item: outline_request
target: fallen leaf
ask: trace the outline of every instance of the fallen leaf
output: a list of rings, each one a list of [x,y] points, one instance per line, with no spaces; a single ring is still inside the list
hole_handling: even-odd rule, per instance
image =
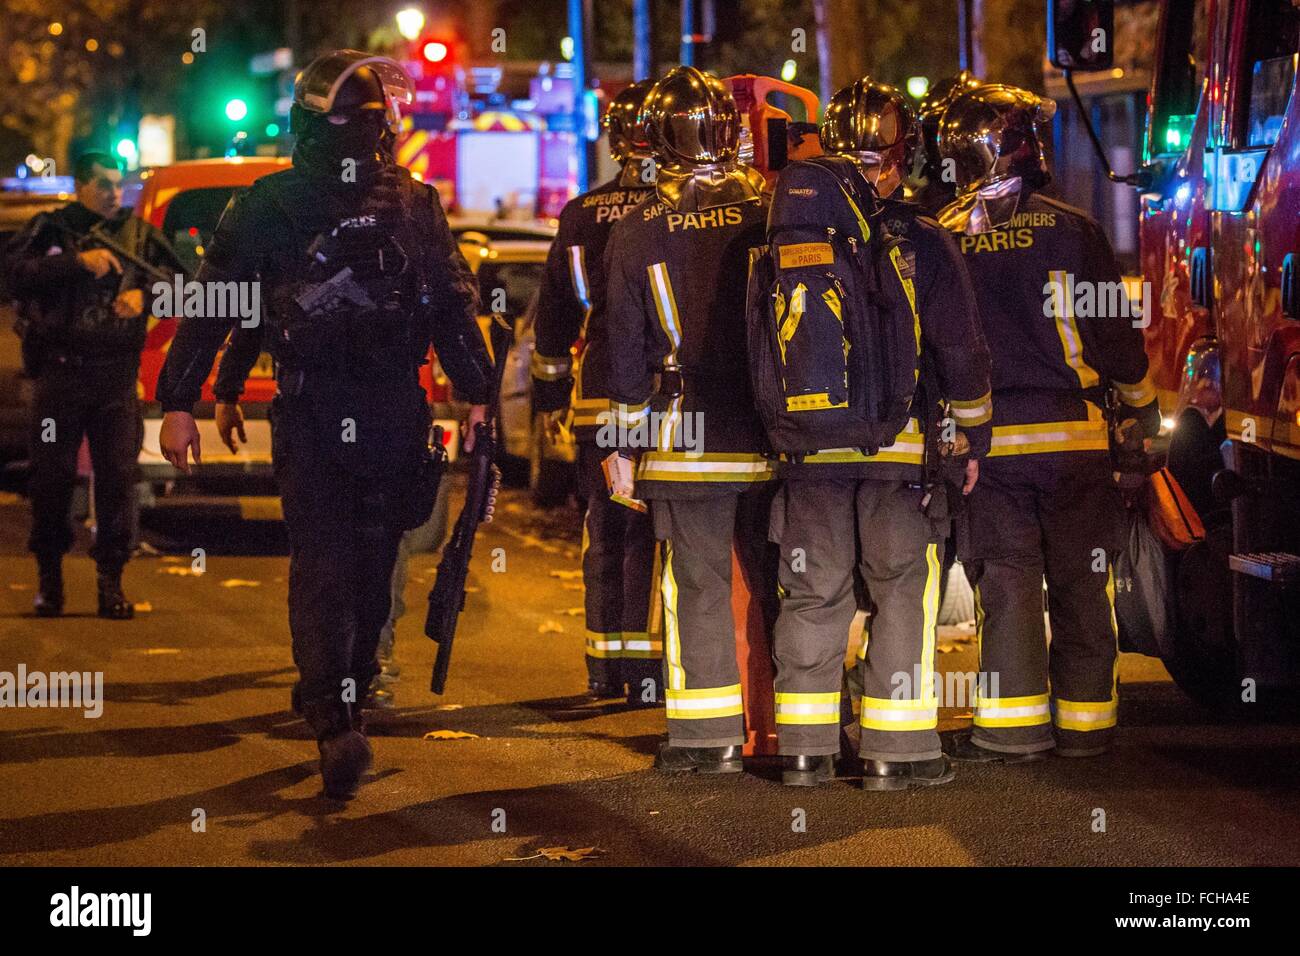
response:
[[[435,730],[425,734],[423,739],[430,740],[478,739],[479,735],[468,732],[449,730]]]
[[[33,586],[29,584],[11,583],[8,586],[10,590],[17,591],[24,591],[31,590]]]
[[[575,570],[553,570],[549,572],[549,576],[565,580],[581,579],[583,571],[580,568]]]
[[[226,588],[245,587],[259,587],[262,582],[255,580],[249,580],[233,578],[221,581],[221,586]]]
[[[555,633],[566,633],[563,625],[556,621],[548,620],[539,626],[538,631],[539,634]]]
[[[477,593],[481,592],[482,588],[478,586],[466,585],[463,590],[467,593]]]
[[[972,712],[965,712],[952,715],[953,719],[973,719],[974,713]]]
[[[160,648],[148,648],[144,649],[143,653],[148,656],[163,655],[171,655],[180,653],[180,649],[174,648],[158,647]]]
[[[156,573],[180,576],[198,576],[202,573],[189,566],[167,566],[156,569]]]
[[[585,614],[585,608],[580,606],[578,607],[572,607],[556,612],[569,616],[581,616]]]
[[[450,711],[462,709],[464,705],[458,704],[443,704],[433,708],[438,711]]]
[[[604,854],[604,851],[594,847],[572,849],[568,847],[545,847],[539,849],[537,853],[527,857],[506,858],[506,861],[522,861],[543,858],[554,861],[571,861],[578,862]]]
[[[162,556],[160,559],[161,563],[170,564],[182,563],[184,559],[178,556]]]
[[[661,811],[655,810],[651,810],[653,811],[649,811],[649,815],[659,815]]]
[[[586,591],[585,585],[581,582],[564,582],[561,586],[563,590]]]
[[[949,643],[941,643],[936,646],[936,650],[940,653],[950,653],[958,651],[959,649],[955,644]]]
[[[147,613],[152,612],[153,607],[150,601],[141,601],[139,602],[135,602],[133,606],[135,611],[141,613]]]

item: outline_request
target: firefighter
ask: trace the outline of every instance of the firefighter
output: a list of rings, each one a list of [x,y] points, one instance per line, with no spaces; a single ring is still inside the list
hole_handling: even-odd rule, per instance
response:
[[[934,661],[940,575],[949,506],[947,490],[927,484],[927,443],[933,456],[941,447],[939,396],[951,406],[951,444],[964,440],[967,458],[952,493],[958,500],[974,486],[989,439],[990,403],[987,353],[965,264],[951,237],[913,204],[886,199],[879,219],[914,248],[916,309],[919,314],[922,376],[913,398],[910,421],[894,443],[872,455],[859,448],[825,449],[782,464],[785,485],[773,509],[772,538],[780,543],[781,612],[775,629],[776,717],[787,785],[816,785],[832,776],[832,755],[839,751],[840,688],[847,640],[855,609],[855,564],[875,605],[870,637],[858,661],[862,688],[859,752],[864,759],[864,789],[891,790],[947,783],[954,775],[938,740]],[[899,196],[917,144],[916,122],[905,97],[894,88],[864,78],[834,93],[819,132],[824,152],[849,158],[881,197]],[[815,171],[792,166],[782,174],[773,203],[816,192]],[[842,218],[827,225],[867,242],[871,233],[857,221],[860,212],[841,202]]]
[[[763,245],[768,205],[761,173],[739,161],[740,115],[734,100],[718,78],[691,67],[678,67],[655,84],[644,105],[646,131],[658,164],[655,195],[616,223],[606,256],[608,323],[610,341],[610,406],[597,439],[603,450],[620,449],[610,462],[612,491],[649,500],[654,530],[661,547],[668,738],[655,763],[662,771],[740,772],[744,732],[731,600],[733,540],[737,542],[749,591],[761,602],[766,622],[774,618],[774,568],[764,535],[775,467],[763,454],[766,441],[752,395],[746,357],[745,301],[750,249]],[[627,460],[636,459],[634,486]]]
[[[1084,213],[1040,193],[1050,179],[1037,129],[1053,115],[1055,104],[1012,86],[986,85],[961,95],[947,108],[939,133],[941,156],[954,164],[959,195],[941,214],[940,221],[955,233],[970,269],[992,354],[993,438],[981,481],[969,500],[970,576],[975,589],[981,679],[972,734],[956,736],[951,749],[958,759],[1018,762],[1039,758],[1051,748],[1064,757],[1100,755],[1110,744],[1117,717],[1117,637],[1114,619],[1112,561],[1123,539],[1122,508],[1108,453],[1107,391],[1115,396],[1113,427],[1122,441],[1156,433],[1160,419],[1140,332],[1128,315],[1117,262],[1100,227]],[[1043,592],[1045,578],[1051,630],[1050,650],[1044,629]]]
[[[583,529],[583,570],[587,627],[586,654],[589,695],[594,699],[626,696],[629,706],[662,702],[662,642],[648,633],[655,544],[649,516],[609,499],[600,462],[604,454],[596,443],[599,413],[608,409],[610,336],[605,310],[603,258],[613,225],[654,192],[654,163],[638,117],[651,83],[634,83],[612,99],[605,117],[611,155],[622,168],[615,178],[570,201],[561,213],[558,231],[547,260],[535,312],[536,349],[531,360],[535,409],[549,414],[552,422],[565,418],[577,441],[580,490],[587,503]]]
[[[383,143],[399,120],[398,103],[411,101],[411,82],[395,61],[344,49],[321,56],[296,78],[290,125],[296,137],[292,169],[262,178],[230,203],[211,241],[195,282],[259,282],[268,305],[264,341],[275,359],[277,394],[272,407],[273,462],[290,542],[289,617],[293,654],[300,676],[292,702],[316,735],[326,796],[352,798],[373,758],[357,705],[377,670],[376,646],[390,607],[389,588],[401,533],[427,520],[437,485],[427,464],[430,411],[418,375],[431,343],[456,387],[472,404],[470,423],[485,420],[491,386],[490,365],[479,327],[476,283],[449,230],[436,193],[394,164]],[[182,320],[160,376],[157,395],[165,414],[159,444],[168,461],[186,473],[201,450],[192,410],[233,319],[199,314]]]
[[[83,436],[87,439],[94,470],[94,494],[97,528],[91,555],[97,567],[98,616],[116,620],[133,618],[134,606],[123,594],[121,574],[131,554],[136,512],[134,494],[142,426],[137,390],[140,357],[152,308],[152,279],[136,264],[106,248],[98,236],[173,275],[185,271],[160,232],[122,207],[122,172],[118,160],[109,154],[89,151],[73,164],[77,199],[57,211],[36,216],[12,239],[7,256],[7,287],[21,309],[23,367],[35,382],[30,445],[32,524],[29,547],[38,560],[39,586],[34,603],[37,617],[54,617],[64,613],[62,562],[73,541],[69,515],[77,474],[77,459]]]
[[[938,128],[948,106],[961,94],[983,84],[968,70],[963,70],[957,74],[938,81],[928,89],[918,108],[921,143],[918,151],[921,181],[915,191],[914,201],[919,204],[926,215],[933,216],[956,197],[956,177],[950,172],[946,173],[938,148]]]

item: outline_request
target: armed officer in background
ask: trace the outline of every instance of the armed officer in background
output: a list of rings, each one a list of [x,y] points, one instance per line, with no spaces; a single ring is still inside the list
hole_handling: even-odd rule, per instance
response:
[[[196,281],[260,281],[269,303],[265,341],[275,360],[278,389],[272,412],[274,465],[290,539],[289,614],[294,656],[300,675],[293,702],[317,736],[326,795],[344,799],[353,796],[373,757],[356,706],[376,672],[376,643],[389,611],[389,587],[399,536],[428,518],[437,488],[428,457],[429,407],[417,373],[432,343],[458,390],[472,402],[471,423],[485,419],[491,368],[478,324],[475,280],[453,240],[436,194],[393,163],[381,143],[398,121],[398,103],[411,101],[411,81],[393,60],[345,50],[321,56],[297,76],[291,120],[297,138],[292,169],[260,179],[226,209]],[[187,454],[201,452],[191,410],[232,322],[207,316],[182,321],[157,389],[165,414],[161,445],[169,461],[188,473]]]
[[[535,312],[536,349],[531,362],[536,410],[569,418],[578,446],[579,481],[587,503],[583,532],[583,569],[587,634],[586,653],[589,692],[594,699],[626,696],[630,705],[662,701],[662,643],[648,632],[654,563],[654,538],[649,516],[610,499],[600,461],[610,451],[596,445],[600,414],[608,410],[610,351],[621,343],[612,342],[606,319],[604,253],[613,226],[652,193],[656,171],[638,115],[652,84],[645,81],[630,85],[611,100],[605,118],[611,155],[622,167],[617,177],[568,202],[561,214],[558,231],[548,257]]]
[[[858,664],[862,687],[859,751],[864,760],[863,788],[881,790],[942,784],[954,778],[936,732],[938,704],[933,687],[940,570],[950,510],[975,484],[990,435],[989,361],[969,276],[952,237],[911,203],[885,199],[877,223],[908,239],[916,254],[915,294],[920,323],[921,373],[908,424],[893,444],[872,455],[859,448],[825,449],[782,464],[784,487],[773,508],[772,537],[781,544],[781,613],[775,629],[776,711],[786,784],[815,785],[833,776],[832,757],[840,748],[838,721],[842,667],[855,604],[853,576],[857,564],[874,606],[869,644],[863,647]],[[910,106],[898,90],[865,77],[832,96],[819,134],[825,153],[848,158],[880,197],[898,196],[916,151],[917,127]],[[816,170],[792,165],[781,174],[774,203],[796,204],[825,184]],[[845,201],[842,218],[824,225],[865,243],[873,239],[857,211]],[[960,442],[965,445],[950,500],[935,456]],[[908,695],[897,694],[897,674],[917,684]],[[952,438],[943,437],[943,405],[950,407]]]
[[[991,84],[960,95],[946,111],[939,133],[941,156],[955,163],[959,196],[939,214],[942,224],[956,233],[973,279],[992,356],[993,438],[981,479],[969,501],[970,575],[976,594],[981,682],[972,735],[953,740],[958,759],[1024,761],[1051,749],[1065,757],[1097,755],[1109,747],[1117,717],[1117,655],[1111,562],[1123,539],[1123,507],[1113,480],[1105,407],[1115,407],[1110,420],[1122,445],[1158,431],[1159,417],[1141,337],[1126,309],[1103,304],[1125,302],[1120,272],[1108,241],[1098,225],[1085,214],[1039,192],[1050,180],[1037,130],[1054,113],[1054,104],[1018,88]],[[1046,577],[1052,643],[1047,647],[1041,595]]]
[[[34,608],[39,617],[60,616],[65,605],[61,563],[73,540],[69,514],[77,475],[77,458],[83,436],[88,440],[94,476],[96,533],[91,555],[97,566],[98,616],[113,619],[132,618],[134,607],[122,591],[122,573],[131,553],[135,511],[134,492],[142,428],[136,381],[152,303],[151,280],[135,262],[123,259],[95,238],[100,234],[120,249],[173,275],[185,271],[157,229],[121,208],[122,174],[117,158],[99,151],[80,155],[74,165],[76,200],[55,212],[36,216],[11,242],[6,256],[7,292],[19,301],[24,368],[36,380],[30,446],[30,483],[33,518],[29,547],[37,559],[40,582]]]
[[[733,98],[719,79],[691,67],[678,67],[659,80],[647,98],[643,116],[658,167],[655,195],[622,218],[613,230],[606,256],[610,349],[610,415],[603,447],[617,446],[637,462],[634,493],[649,500],[655,533],[662,545],[668,745],[661,749],[655,766],[664,771],[740,772],[744,731],[731,602],[732,546],[737,541],[748,586],[769,621],[775,617],[774,564],[764,539],[775,468],[762,452],[768,447],[752,394],[745,347],[745,306],[750,249],[764,245],[767,205],[761,173],[739,161],[740,115]],[[613,463],[612,491],[632,495],[631,470]]]

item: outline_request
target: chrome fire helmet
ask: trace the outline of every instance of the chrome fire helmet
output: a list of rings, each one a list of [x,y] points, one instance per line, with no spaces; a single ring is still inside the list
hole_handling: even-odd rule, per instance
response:
[[[693,211],[755,200],[761,197],[763,181],[759,171],[738,161],[742,126],[740,112],[728,89],[717,77],[686,65],[675,68],[656,83],[645,100],[642,116],[646,134],[658,166],[656,186],[660,198],[676,211]]]
[[[1050,121],[1055,112],[1055,103],[1023,89],[1001,84],[989,84],[962,93],[947,107],[939,127],[938,142],[941,159],[953,161],[958,194],[981,189],[1013,177],[1020,177],[1028,188],[1037,188],[1046,183],[1047,169],[1038,130],[1039,126]]]
[[[957,74],[940,80],[928,89],[918,108],[918,117],[927,177],[933,178],[938,172],[940,161],[938,137],[939,126],[948,107],[961,94],[985,84],[969,70],[963,70]]]
[[[294,112],[322,115],[346,115],[369,111],[383,111],[390,132],[396,132],[400,122],[400,108],[412,104],[414,97],[414,85],[404,69],[392,58],[344,49],[325,54],[312,61],[295,78],[293,104]]]
[[[641,112],[653,84],[649,81],[640,81],[626,87],[610,100],[605,113],[604,124],[607,131],[610,154],[615,161],[620,164],[651,157],[651,147],[642,122]]]
[[[874,184],[891,169],[896,169],[901,177],[906,177],[915,152],[918,136],[914,114],[904,95],[894,87],[864,77],[834,93],[827,107],[819,131],[822,149],[827,153],[851,156],[872,170],[867,176]]]

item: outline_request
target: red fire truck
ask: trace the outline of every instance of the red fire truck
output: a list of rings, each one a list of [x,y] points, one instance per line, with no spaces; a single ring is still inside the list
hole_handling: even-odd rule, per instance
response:
[[[1147,95],[1143,165],[1133,176],[1109,175],[1138,187],[1140,272],[1152,306],[1144,334],[1170,442],[1168,464],[1205,526],[1205,537],[1171,558],[1174,620],[1165,644],[1155,649],[1181,686],[1205,700],[1252,699],[1255,689],[1300,687],[1300,268],[1300,97],[1296,93],[1300,45],[1299,0],[1161,0],[1123,6],[1158,8],[1155,53]],[[1107,33],[1115,18],[1115,2],[1057,2],[1049,4],[1049,60],[1066,71],[1119,72],[1110,60]]]

